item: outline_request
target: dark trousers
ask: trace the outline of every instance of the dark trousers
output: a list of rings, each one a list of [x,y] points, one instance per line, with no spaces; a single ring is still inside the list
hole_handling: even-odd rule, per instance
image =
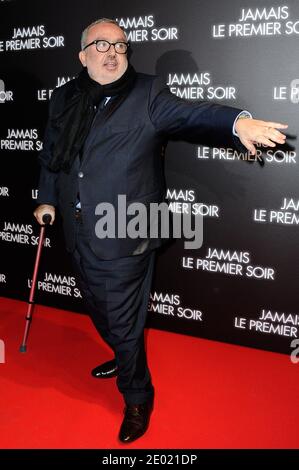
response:
[[[154,264],[155,252],[151,251],[140,255],[108,260],[99,259],[90,248],[82,219],[78,217],[76,225],[76,248],[72,255],[75,268],[79,276],[79,285],[83,298],[87,304],[90,316],[96,328],[102,337],[114,352],[118,369],[117,384],[119,391],[123,394],[126,404],[139,404],[153,398],[154,390],[151,382],[151,378],[147,363],[144,341],[144,329],[145,325]]]

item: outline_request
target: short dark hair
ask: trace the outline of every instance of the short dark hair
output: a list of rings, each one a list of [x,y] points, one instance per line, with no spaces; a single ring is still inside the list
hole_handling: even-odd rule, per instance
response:
[[[90,28],[97,24],[104,23],[110,23],[114,24],[120,28],[123,32],[126,38],[126,32],[119,26],[118,22],[112,19],[106,18],[101,18],[97,20],[88,25],[83,31],[81,35],[81,50],[83,50],[86,44],[86,40],[88,32]]]

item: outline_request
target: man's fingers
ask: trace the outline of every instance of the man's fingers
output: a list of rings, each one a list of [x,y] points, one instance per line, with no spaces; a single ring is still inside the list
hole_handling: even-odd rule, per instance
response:
[[[280,144],[284,144],[286,139],[286,137],[279,133],[278,135],[273,132],[274,131],[269,131],[266,136],[269,140],[270,139],[275,142]]]
[[[243,144],[252,155],[256,155],[257,151],[255,145],[262,145],[266,147],[276,147],[277,143],[278,144],[284,145],[286,141],[286,136],[281,132],[277,129],[286,129],[289,125],[270,121],[250,120],[242,120],[245,122],[241,122],[239,126],[238,133],[239,137]]]
[[[273,122],[266,122],[262,121],[257,127],[258,135],[255,136],[255,140],[261,144],[273,147],[275,146],[274,142],[280,144],[285,144],[286,140],[286,135],[276,129],[276,127],[285,128],[289,126]]]
[[[259,143],[259,145],[264,145],[268,147],[274,147],[277,145],[274,142],[266,137],[261,135],[257,139]]]
[[[262,122],[265,127],[269,127],[277,129],[285,129],[289,126],[286,124],[278,123],[274,122],[270,122],[262,121]]]
[[[286,135],[283,134],[279,131],[275,129],[272,128],[268,130],[269,136],[269,138],[274,139],[278,139],[274,141],[278,141],[282,143],[284,142],[281,142],[286,140]]]
[[[249,140],[243,139],[242,142],[243,144],[252,155],[255,155],[256,153],[256,149],[254,145]]]

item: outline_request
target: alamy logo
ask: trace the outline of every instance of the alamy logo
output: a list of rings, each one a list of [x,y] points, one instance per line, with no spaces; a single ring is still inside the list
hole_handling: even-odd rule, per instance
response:
[[[118,194],[117,207],[108,202],[101,202],[96,207],[95,214],[101,217],[96,223],[95,228],[95,234],[100,239],[130,238],[135,239],[139,238],[144,239],[154,239],[161,238],[165,239],[174,238],[184,238],[190,241],[184,241],[184,249],[198,249],[202,246],[203,240],[203,218],[202,214],[192,214],[191,205],[186,202],[187,210],[182,213],[171,213],[168,203],[164,202],[150,202],[148,205],[138,201],[128,203],[125,194]]]
[[[5,363],[5,344],[3,340],[0,340],[0,364],[3,363]]]
[[[291,353],[290,357],[293,364],[297,364],[299,361],[299,339],[293,339],[291,343],[291,348],[294,348]]]
[[[3,103],[5,100],[5,85],[3,80],[1,78],[0,81],[0,103]]]
[[[9,90],[10,91],[6,91],[5,88],[5,84],[3,80],[1,78],[0,80],[0,104],[3,103],[5,103],[7,101],[13,101],[13,92]]]
[[[297,104],[299,103],[299,79],[297,78],[298,79],[293,79],[290,85],[290,99],[292,103]]]

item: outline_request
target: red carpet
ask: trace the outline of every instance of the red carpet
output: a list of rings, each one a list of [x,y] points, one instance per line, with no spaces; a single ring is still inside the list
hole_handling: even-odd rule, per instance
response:
[[[37,306],[31,330],[27,354],[19,354],[27,303],[0,298],[1,329],[0,336],[5,342],[6,362],[0,365],[1,398],[0,407],[0,448],[290,448],[299,448],[298,424],[299,420],[299,365],[292,364],[288,356],[153,330],[148,331],[147,340],[149,361],[156,390],[156,400],[150,428],[146,435],[134,443],[126,446],[118,443],[117,434],[122,418],[123,401],[116,388],[115,379],[98,381],[90,376],[89,372],[94,366],[111,357],[108,347],[100,340],[88,317],[65,311]]]

